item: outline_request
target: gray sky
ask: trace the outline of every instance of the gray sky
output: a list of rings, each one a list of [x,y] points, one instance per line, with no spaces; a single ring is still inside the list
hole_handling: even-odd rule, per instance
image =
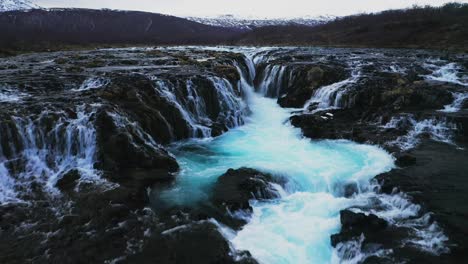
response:
[[[131,10],[138,10],[162,13],[180,16],[212,16],[226,14],[231,14],[243,16],[264,17],[289,17],[329,15],[333,15],[340,16],[365,12],[374,12],[383,10],[409,7],[415,4],[422,5],[441,5],[445,3],[455,1],[437,0],[279,0],[173,0],[32,0],[37,4],[43,7],[72,7],[95,8],[105,8]],[[459,0],[458,2],[468,3],[468,0]]]

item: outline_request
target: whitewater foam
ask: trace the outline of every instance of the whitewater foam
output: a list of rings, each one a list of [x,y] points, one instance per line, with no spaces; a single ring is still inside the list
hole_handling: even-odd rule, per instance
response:
[[[100,77],[91,77],[93,78],[89,78],[84,81],[79,88],[75,89],[72,90],[74,91],[86,91],[103,87],[110,83],[110,80]]]
[[[448,63],[442,60],[428,60],[423,66],[428,69],[432,71],[432,73],[424,76],[427,80],[432,80],[452,83],[464,86],[468,86],[468,81],[467,76],[461,74],[462,67],[455,63]]]
[[[252,111],[246,125],[232,130],[217,138],[184,142],[176,144],[172,150],[177,157],[182,169],[177,179],[176,187],[161,194],[161,198],[167,203],[178,204],[190,204],[208,197],[208,187],[229,168],[249,167],[287,177],[289,182],[281,193],[283,198],[272,202],[252,202],[253,213],[249,222],[241,231],[230,239],[236,250],[249,250],[260,263],[300,263],[309,262],[326,263],[331,259],[332,248],[329,242],[330,235],[340,230],[339,211],[353,205],[352,200],[335,196],[336,185],[344,185],[348,183],[357,183],[365,187],[369,179],[378,173],[390,170],[393,166],[393,158],[384,151],[376,147],[356,144],[348,141],[326,141],[314,142],[301,137],[301,131],[284,122],[291,115],[288,111],[277,106],[275,100],[254,95],[250,100]]]
[[[447,105],[445,105],[443,110],[439,110],[442,112],[456,112],[460,111],[464,102],[468,101],[468,92],[464,93],[456,92],[454,93],[453,94],[454,100],[451,104]]]
[[[4,102],[13,103],[20,102],[23,98],[28,96],[28,95],[10,87],[2,85],[1,87],[0,85],[0,103]]]
[[[268,85],[260,88],[260,94],[250,93],[248,100],[252,114],[246,118],[246,125],[231,130],[217,138],[191,140],[174,144],[171,150],[176,156],[181,168],[175,187],[158,194],[165,203],[175,205],[190,205],[209,198],[210,188],[219,176],[230,168],[251,167],[288,180],[283,186],[272,185],[278,192],[280,198],[269,201],[250,201],[253,210],[251,214],[243,211],[229,212],[233,217],[247,220],[247,224],[237,232],[217,223],[221,233],[230,241],[233,251],[248,250],[259,263],[358,263],[371,256],[387,257],[393,251],[380,249],[363,252],[361,248],[364,238],[340,244],[334,249],[330,244],[330,236],[340,230],[339,211],[348,208],[368,214],[372,213],[386,220],[392,225],[405,225],[414,229],[414,233],[405,243],[437,255],[447,250],[445,236],[436,223],[418,224],[422,209],[403,194],[397,193],[391,195],[381,194],[370,180],[374,175],[394,169],[394,159],[379,147],[357,144],[346,140],[330,141],[312,141],[302,137],[300,130],[292,127],[288,121],[291,112],[277,106],[275,100],[260,96],[268,94]],[[321,89],[308,103],[315,101],[322,103],[321,108],[337,107],[339,102],[338,92],[344,92],[346,85],[356,81],[360,71],[355,71],[350,78],[336,84]],[[420,134],[429,131],[435,139],[448,142],[448,129],[433,120],[417,121],[410,118],[409,122],[413,131],[406,138],[411,145]],[[277,83],[282,69],[278,67],[266,69],[273,76],[264,76],[264,83]],[[358,193],[349,198],[343,197],[344,188],[349,185],[357,186]],[[248,55],[249,60],[262,62],[271,58],[264,53]],[[241,87],[251,83],[246,76],[256,76],[250,73],[246,74],[236,65],[241,74]],[[398,127],[400,121],[392,119],[384,128]]]
[[[387,143],[389,145],[398,146],[402,150],[408,150],[416,147],[420,142],[421,135],[429,135],[432,140],[449,144],[454,144],[452,138],[453,136],[452,131],[457,129],[455,125],[443,119],[430,118],[421,120],[417,120],[411,115],[399,115],[401,116],[394,117],[386,124],[381,128],[388,129],[406,127],[409,129],[407,134],[399,137],[395,140]]]

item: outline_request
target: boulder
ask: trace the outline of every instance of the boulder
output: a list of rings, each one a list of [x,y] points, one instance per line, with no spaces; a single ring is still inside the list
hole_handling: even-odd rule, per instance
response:
[[[246,210],[250,211],[252,209],[249,203],[249,201],[253,199],[262,200],[278,198],[281,195],[272,187],[270,183],[279,183],[283,180],[274,177],[271,175],[247,168],[242,168],[237,170],[229,169],[226,173],[219,177],[213,189],[213,194],[211,199],[214,205],[220,208],[226,208],[231,211],[242,210]]]
[[[397,166],[402,167],[406,167],[411,166],[416,164],[416,157],[413,156],[408,154],[404,154],[402,155],[398,155],[396,158],[396,162],[395,162]]]
[[[228,242],[219,231],[216,225],[208,221],[200,221],[182,225],[163,231],[162,233],[153,235],[144,246],[142,251],[126,259],[124,263],[156,263],[160,264],[187,263],[236,263],[253,264],[257,263],[248,252],[237,252],[232,254],[230,246]],[[240,257],[240,262],[236,261],[236,255]]]
[[[66,173],[57,181],[56,186],[58,188],[62,191],[69,191],[73,189],[76,186],[77,182],[80,178],[81,177],[79,171],[75,169],[74,169],[72,170],[71,170]]]
[[[464,99],[461,104],[461,109],[468,109],[468,99]]]
[[[337,244],[355,239],[361,236],[362,233],[366,239],[366,243],[374,243],[379,241],[379,239],[375,239],[375,237],[379,237],[378,234],[384,233],[388,227],[388,223],[384,220],[379,218],[375,215],[372,214],[366,215],[362,213],[355,213],[349,210],[341,210],[340,213],[340,219],[342,226],[340,233],[331,236],[331,242],[333,247],[336,247]]]
[[[174,157],[169,154],[162,146],[150,146],[130,130],[124,129],[116,126],[113,120],[106,111],[100,111],[97,115],[96,127],[98,136],[98,153],[99,161],[98,165],[101,169],[109,171],[123,171],[139,169],[143,169],[154,170],[154,169],[165,170],[168,172],[174,172],[178,170],[178,165]]]

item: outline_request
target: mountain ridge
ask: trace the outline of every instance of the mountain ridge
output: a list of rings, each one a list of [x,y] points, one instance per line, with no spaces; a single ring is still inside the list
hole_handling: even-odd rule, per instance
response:
[[[37,9],[41,7],[35,4],[28,0],[2,0],[0,3],[0,12],[10,11],[21,10]]]
[[[183,17],[189,20],[208,25],[215,26],[230,28],[235,28],[243,30],[252,30],[259,27],[271,26],[292,25],[314,26],[326,23],[334,19],[334,16],[303,17],[287,18],[263,18],[247,17],[243,17],[232,15],[219,15],[221,16],[209,17]]]

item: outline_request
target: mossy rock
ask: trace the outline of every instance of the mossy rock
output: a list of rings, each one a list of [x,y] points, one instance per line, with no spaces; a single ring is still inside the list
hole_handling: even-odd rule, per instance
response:
[[[84,71],[85,70],[81,67],[77,66],[72,66],[70,67],[69,67],[65,69],[67,71],[65,72],[72,73],[79,73]]]
[[[58,58],[53,61],[57,64],[61,64],[60,65],[68,63],[70,61],[66,58]]]
[[[102,67],[106,65],[105,61],[100,59],[95,59],[84,63],[83,66],[87,68],[95,68]]]
[[[236,68],[232,66],[228,65],[218,65],[213,68],[213,71],[218,75],[224,77],[230,81],[235,82],[239,81],[240,79],[240,75]]]

